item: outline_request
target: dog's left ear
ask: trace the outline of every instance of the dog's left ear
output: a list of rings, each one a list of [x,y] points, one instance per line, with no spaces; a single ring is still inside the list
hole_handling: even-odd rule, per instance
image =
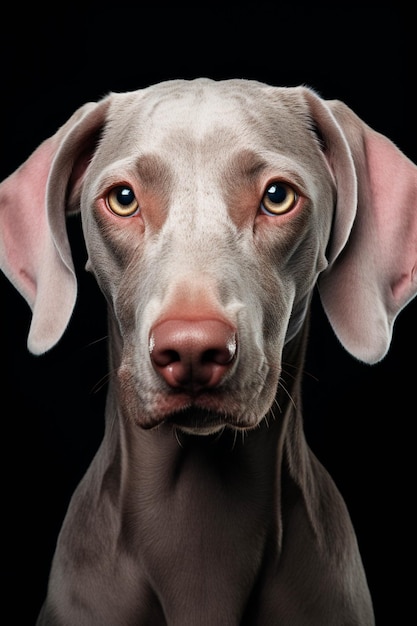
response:
[[[104,124],[110,96],[97,103],[88,103],[78,109],[54,135],[42,143],[25,162],[0,185],[0,267],[32,308],[32,319],[28,339],[28,349],[35,354],[40,354],[51,348],[60,338],[68,323],[76,300],[77,286],[69,243],[67,238],[65,221],[66,213],[75,207],[69,207],[69,200],[77,196],[100,131]]]
[[[329,265],[319,278],[319,289],[324,309],[335,332],[342,344],[353,356],[367,363],[375,363],[384,357],[390,345],[393,324],[398,313],[417,294],[417,167],[388,139],[370,128],[340,101],[325,101],[306,88],[305,93],[315,122],[324,140],[324,152],[335,179],[337,190],[337,201],[328,258]]]

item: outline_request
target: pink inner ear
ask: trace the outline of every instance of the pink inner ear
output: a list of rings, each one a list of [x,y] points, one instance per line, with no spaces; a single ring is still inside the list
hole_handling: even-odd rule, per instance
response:
[[[45,194],[50,165],[54,155],[54,147],[50,141],[45,141],[20,168],[0,185],[1,224],[0,249],[1,265],[3,270],[32,307],[35,301],[39,268],[44,261],[44,247],[42,243],[48,235],[47,215],[45,207]]]
[[[417,259],[417,167],[398,150],[391,142],[381,135],[372,132],[367,136],[366,147],[367,169],[370,182],[367,201],[369,213],[367,219],[370,241],[374,241],[373,256],[378,268],[378,280],[387,285],[386,295],[387,299],[386,305],[394,316],[415,294],[417,287],[416,273]]]
[[[46,196],[51,165],[56,153],[57,135],[43,143],[16,172],[9,176],[0,186],[0,259],[2,270],[26,300],[33,311],[32,321],[28,339],[28,347],[35,354],[43,353],[58,341],[66,326],[76,298],[76,282],[70,258],[64,260],[63,253],[67,244],[66,240],[55,241],[48,220]],[[60,201],[56,211],[63,210]]]
[[[0,260],[3,271],[28,302],[33,312],[27,347],[35,354],[40,354],[55,345],[62,335],[69,321],[76,300],[77,288],[70,248],[66,232],[65,218],[69,180],[78,156],[86,146],[88,153],[99,129],[103,126],[110,101],[110,96],[97,103],[88,103],[79,108],[63,126],[37,149],[21,167],[0,185]],[[85,170],[86,157],[81,167]]]

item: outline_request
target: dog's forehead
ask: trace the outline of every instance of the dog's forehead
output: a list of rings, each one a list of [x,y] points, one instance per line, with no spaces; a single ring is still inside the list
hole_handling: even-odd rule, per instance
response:
[[[199,146],[209,137],[216,137],[217,146],[245,145],[264,149],[282,147],[290,151],[306,141],[306,133],[309,123],[308,110],[299,88],[272,87],[256,81],[242,80],[215,81],[208,79],[198,79],[191,81],[167,81],[136,92],[124,94],[115,94],[110,111],[110,125],[112,132],[109,141],[118,140],[121,151],[132,154],[138,145],[143,150],[157,149],[162,153],[167,149],[171,150],[175,143],[186,139]],[[312,139],[309,132],[307,141]]]
[[[239,89],[238,84],[229,83],[229,90],[225,84],[210,81],[176,82],[171,84],[167,83],[153,86],[147,90],[138,106],[140,116],[150,122],[155,130],[160,130],[165,133],[170,130],[186,130],[197,138],[203,136],[221,121],[232,127],[241,124],[243,114],[248,105],[249,93],[243,89]]]

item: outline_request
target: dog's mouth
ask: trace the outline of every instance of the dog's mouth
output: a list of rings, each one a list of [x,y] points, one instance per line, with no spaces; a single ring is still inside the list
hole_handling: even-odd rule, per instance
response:
[[[162,424],[176,428],[188,434],[199,435],[212,435],[220,432],[226,427],[240,430],[249,427],[246,425],[237,423],[236,418],[228,414],[209,410],[204,408],[188,407],[183,409],[177,410],[169,414],[163,419]]]

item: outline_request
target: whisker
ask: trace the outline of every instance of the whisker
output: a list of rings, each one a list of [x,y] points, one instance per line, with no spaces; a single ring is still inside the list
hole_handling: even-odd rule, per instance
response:
[[[218,442],[222,436],[225,430],[225,426],[223,426],[221,430],[217,433],[215,438],[214,441]]]
[[[304,368],[301,368],[297,365],[287,362],[282,362],[283,370],[287,375],[293,379],[295,379],[297,375],[297,374],[301,373],[304,377],[304,375],[309,377],[316,381],[319,381],[318,377]],[[292,368],[296,370],[295,374],[290,374],[286,368]]]
[[[109,372],[108,372],[104,375],[93,385],[92,390],[91,388],[92,393],[97,393],[109,382],[111,374],[110,370]]]
[[[284,413],[283,412],[283,411],[276,397],[275,396],[273,403],[277,408],[280,414]],[[272,406],[270,410],[272,411]],[[275,418],[275,415],[274,416]]]
[[[234,450],[236,445],[237,437],[238,432],[237,429],[233,429],[233,439],[231,449],[232,452]]]
[[[82,349],[84,350],[88,348],[92,347],[97,344],[101,342],[106,341],[109,339],[109,335],[105,335],[95,340],[92,340],[83,346]]]
[[[290,393],[287,389],[283,380],[281,378],[278,383],[278,385],[285,393],[295,409],[297,409],[296,403],[295,402],[291,394]]]
[[[179,430],[175,425],[173,428],[173,434],[178,445],[182,450],[183,448],[183,444],[180,439],[180,436],[178,430]]]
[[[275,399],[273,404],[270,408],[268,413],[270,414],[273,421],[277,421],[277,417],[276,417],[274,409],[274,405],[276,405],[278,408],[279,413],[282,414],[282,412],[281,408],[279,404]]]

